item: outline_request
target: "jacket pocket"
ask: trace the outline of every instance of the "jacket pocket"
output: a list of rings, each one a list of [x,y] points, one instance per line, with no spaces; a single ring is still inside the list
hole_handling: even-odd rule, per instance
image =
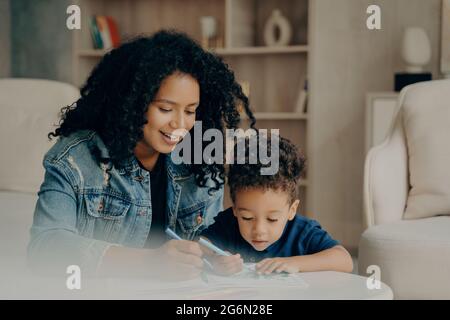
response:
[[[177,216],[177,223],[180,229],[183,234],[183,238],[187,239],[191,239],[195,237],[198,232],[203,225],[205,212],[205,207],[206,203],[202,202],[194,205],[187,208],[180,209]]]
[[[83,235],[110,242],[117,242],[120,237],[123,221],[129,211],[131,206],[131,202],[119,196],[107,193],[88,193],[83,195],[83,208],[81,211],[80,223],[82,227],[80,228]]]
[[[91,216],[97,218],[102,218],[108,220],[116,220],[121,219],[125,216],[129,209],[132,204],[122,198],[108,194],[85,194],[84,199],[86,205],[87,213]]]

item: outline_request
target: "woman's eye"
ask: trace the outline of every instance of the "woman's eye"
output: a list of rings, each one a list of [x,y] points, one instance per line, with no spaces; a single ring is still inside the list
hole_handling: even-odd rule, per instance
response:
[[[268,219],[269,222],[276,222],[279,220],[277,219]]]
[[[169,109],[161,108],[160,106],[159,110],[162,112],[166,113],[172,111]]]
[[[195,113],[195,111],[190,111],[186,110],[186,114],[190,115],[194,115]]]
[[[250,217],[242,217],[243,220],[248,221],[252,220],[252,218]]]

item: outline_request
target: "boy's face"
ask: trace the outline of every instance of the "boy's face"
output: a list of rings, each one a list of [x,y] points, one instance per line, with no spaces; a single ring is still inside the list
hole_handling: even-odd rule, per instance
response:
[[[247,189],[249,190],[239,190],[236,194],[233,208],[233,212],[238,221],[240,232],[242,236],[255,250],[262,251],[278,240],[281,236],[288,220],[292,220],[295,216],[299,200],[295,200],[290,206],[288,194],[284,192],[275,190]]]

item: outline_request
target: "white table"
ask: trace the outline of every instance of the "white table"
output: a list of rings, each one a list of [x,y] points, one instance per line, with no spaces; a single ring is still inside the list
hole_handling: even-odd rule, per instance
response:
[[[369,290],[366,285],[366,278],[351,274],[332,272],[314,272],[301,274],[302,279],[309,285],[305,288],[221,288],[211,292],[194,286],[187,296],[179,290],[161,290],[155,294],[152,290],[153,283],[147,279],[92,279],[82,278],[82,290],[67,290],[66,285],[66,275],[63,269],[59,279],[40,278],[32,277],[26,267],[25,262],[26,247],[29,236],[28,232],[32,222],[32,215],[37,197],[35,195],[4,192],[0,192],[0,293],[0,299],[26,299],[30,298],[39,299],[43,298],[72,299],[107,298],[141,299],[270,299],[393,299],[392,290],[383,283],[380,289]],[[173,282],[170,286],[174,287]]]
[[[353,274],[328,272],[313,272],[300,274],[309,287],[303,288],[284,287],[256,288],[234,287],[220,288],[206,291],[204,286],[176,289],[173,283],[163,286],[159,282],[156,286],[160,289],[154,289],[156,284],[146,279],[82,279],[82,290],[67,290],[66,285],[66,279],[32,278],[23,274],[11,275],[0,281],[0,298],[5,299],[118,299],[147,299],[170,300],[174,299],[191,300],[286,300],[321,299],[358,300],[377,299],[388,300],[393,299],[393,292],[388,286],[382,283],[380,289],[368,289],[366,283],[367,278]]]
[[[294,288],[290,287],[250,288],[239,287],[220,288],[212,292],[199,289],[193,286],[191,292],[172,290],[164,290],[155,295],[149,290],[145,290],[146,284],[140,280],[133,280],[125,281],[109,280],[108,285],[111,297],[120,296],[121,298],[152,299],[183,299],[206,300],[210,299],[257,300],[278,300],[327,299],[349,299],[353,300],[366,299],[371,299],[389,300],[393,299],[393,292],[386,284],[382,283],[380,289],[369,289],[367,285],[367,278],[357,275],[345,273],[328,271],[322,272],[310,272],[301,274],[302,279],[309,285],[305,288]],[[111,292],[122,292],[118,295]]]

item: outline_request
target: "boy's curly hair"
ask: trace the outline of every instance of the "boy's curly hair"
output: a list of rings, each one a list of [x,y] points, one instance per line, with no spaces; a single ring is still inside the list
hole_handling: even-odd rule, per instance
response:
[[[271,190],[286,192],[289,196],[288,200],[291,205],[297,198],[297,190],[299,179],[303,176],[306,162],[305,158],[298,148],[287,139],[279,136],[279,169],[277,173],[273,175],[261,175],[260,169],[270,165],[261,163],[258,156],[256,164],[250,164],[249,157],[249,137],[245,138],[245,164],[236,164],[237,147],[236,143],[234,151],[235,159],[234,164],[230,164],[227,177],[232,201],[236,201],[236,195],[240,190],[259,189],[266,191]],[[270,156],[271,144],[272,140],[270,134],[266,136],[257,133],[256,137],[258,142],[266,143],[268,156]]]
[[[233,73],[220,57],[206,51],[186,34],[171,30],[162,30],[149,37],[139,37],[107,53],[93,70],[80,92],[82,96],[75,103],[62,109],[59,127],[48,135],[50,139],[59,136],[67,136],[76,131],[85,129],[92,130],[99,134],[109,151],[110,159],[98,159],[99,162],[111,161],[115,167],[122,167],[123,161],[130,158],[136,145],[143,137],[143,126],[147,123],[146,114],[149,105],[158,91],[162,81],[167,77],[177,72],[188,74],[198,81],[200,88],[200,104],[196,112],[196,120],[202,121],[203,131],[215,127],[223,132],[225,128],[236,128],[240,121],[237,105],[241,105],[249,118],[252,128],[256,120],[250,110],[248,100],[237,82]],[[190,171],[194,174],[198,185],[204,187],[209,175],[214,182],[213,190],[219,190],[224,182],[224,166],[220,164],[189,165]]]

